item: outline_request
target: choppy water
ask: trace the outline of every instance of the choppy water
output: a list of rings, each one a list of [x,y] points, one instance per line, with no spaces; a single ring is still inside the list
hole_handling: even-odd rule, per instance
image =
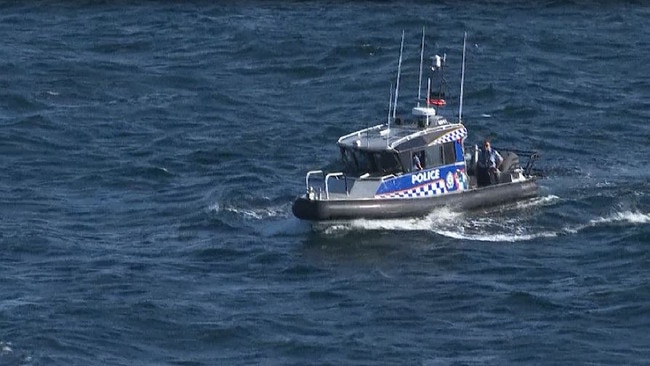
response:
[[[543,1],[538,3],[497,1],[376,3],[248,2],[170,4],[165,2],[113,3],[30,2],[0,6],[0,365],[408,364],[413,365],[518,364],[650,364],[650,126],[650,7],[642,2]],[[460,213],[439,211],[418,219],[349,222],[311,226],[290,216],[292,198],[304,191],[304,172],[333,162],[337,136],[385,119],[390,83],[394,82],[401,30],[407,31],[400,105],[407,112],[416,93],[421,26],[428,27],[428,51],[448,54],[450,94],[457,96],[463,31],[468,31],[469,43],[463,116],[473,142],[492,134],[494,144],[541,150],[547,177],[541,181],[541,198],[484,212]],[[455,101],[443,113],[455,115]]]

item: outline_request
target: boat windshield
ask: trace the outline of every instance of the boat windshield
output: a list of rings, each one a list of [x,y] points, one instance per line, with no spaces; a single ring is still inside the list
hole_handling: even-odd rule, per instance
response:
[[[403,170],[396,153],[386,151],[378,152],[374,152],[341,148],[342,159],[345,166],[344,172],[348,174],[361,175],[368,174],[372,176],[382,176],[401,173]]]

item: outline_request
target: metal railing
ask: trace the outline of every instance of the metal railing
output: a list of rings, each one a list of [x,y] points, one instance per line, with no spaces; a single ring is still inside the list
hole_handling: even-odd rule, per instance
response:
[[[305,178],[307,197],[312,200],[317,198],[322,199],[323,190],[325,194],[325,199],[330,200],[330,181],[332,178],[341,179],[338,177],[343,177],[346,196],[350,196],[350,188],[348,182],[348,178],[346,174],[342,172],[325,173],[323,170],[315,170],[311,171],[308,171]],[[313,175],[320,175],[320,177],[323,181],[322,186],[321,184],[315,185],[311,183],[311,179],[316,179]],[[395,176],[393,173],[380,178],[382,182]],[[319,191],[315,191],[317,187]]]
[[[334,177],[343,176],[345,181],[345,189],[346,195],[350,195],[349,194],[347,183],[347,178],[344,174],[343,172],[338,172],[334,173],[330,173],[325,176],[325,182],[324,182],[326,198],[327,199],[329,200],[329,192],[328,183],[330,178]]]
[[[325,196],[328,201],[330,197],[329,186],[329,181],[331,178],[343,176],[344,177],[345,183],[345,190],[347,195],[349,195],[348,187],[347,182],[347,178],[343,172],[326,173],[321,170],[315,170],[307,172],[305,180],[307,192],[307,194],[310,199],[314,199],[315,195],[314,186],[310,184],[310,180],[312,176],[318,174],[322,175],[323,183],[323,187],[319,187],[318,195],[318,199],[322,199],[322,191],[325,190]]]

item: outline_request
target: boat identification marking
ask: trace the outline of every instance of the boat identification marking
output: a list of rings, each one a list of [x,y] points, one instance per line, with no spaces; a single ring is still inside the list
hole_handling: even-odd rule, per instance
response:
[[[454,173],[453,175],[451,171],[449,171],[446,176],[446,186],[448,190],[452,190],[453,186],[454,187],[455,182]]]
[[[425,182],[427,182],[440,179],[440,172],[439,168],[434,170],[420,172],[411,176],[411,183],[413,184],[417,184]]]

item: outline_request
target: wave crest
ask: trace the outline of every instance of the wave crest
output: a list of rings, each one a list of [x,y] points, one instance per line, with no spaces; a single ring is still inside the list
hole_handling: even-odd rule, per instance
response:
[[[650,223],[650,214],[637,211],[626,211],[622,212],[616,212],[608,216],[590,220],[590,225],[595,226],[602,224],[618,223],[641,224],[646,224]]]

